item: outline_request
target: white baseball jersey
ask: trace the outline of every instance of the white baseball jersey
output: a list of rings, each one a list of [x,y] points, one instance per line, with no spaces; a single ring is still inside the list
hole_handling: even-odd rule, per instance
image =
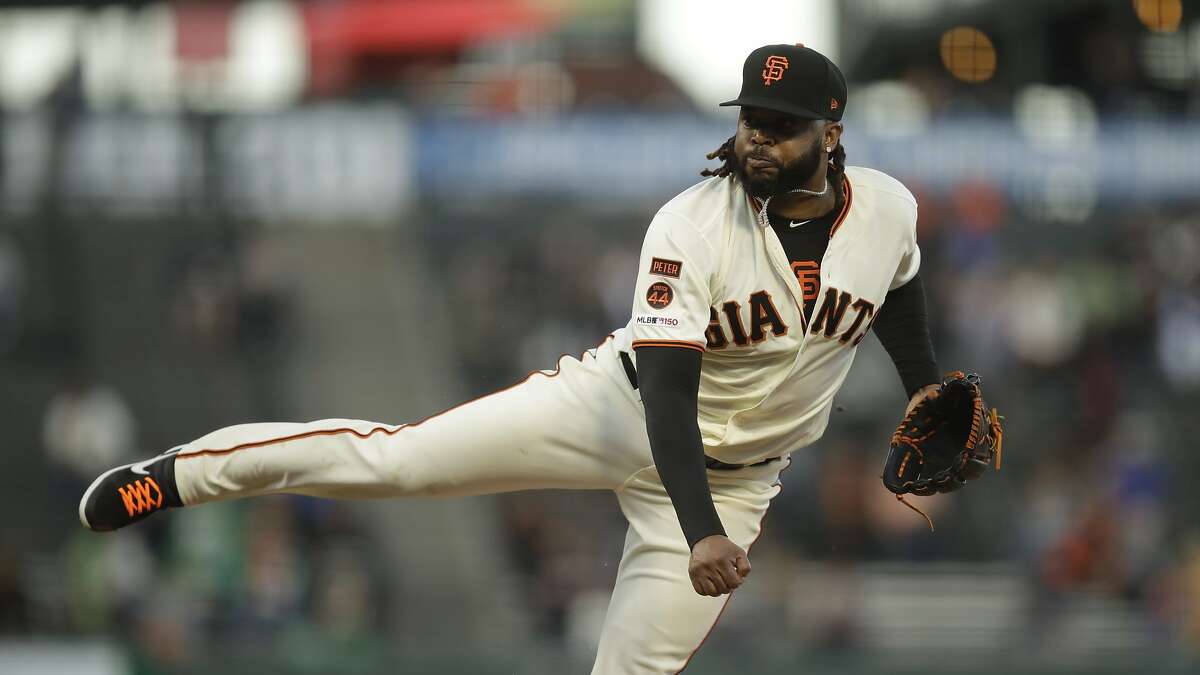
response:
[[[862,167],[847,167],[844,205],[832,228],[830,241],[820,268],[818,295],[810,326],[804,319],[802,285],[819,281],[792,268],[772,227],[759,217],[761,203],[749,196],[734,178],[710,178],[688,189],[663,206],[650,225],[642,248],[633,317],[616,339],[619,349],[666,345],[692,348],[704,353],[698,399],[699,425],[707,454],[728,463],[750,463],[792,451],[819,440],[827,424],[833,399],[846,377],[859,343],[868,331],[889,290],[907,283],[919,270],[920,254],[915,237],[916,201],[900,182],[882,172]]]

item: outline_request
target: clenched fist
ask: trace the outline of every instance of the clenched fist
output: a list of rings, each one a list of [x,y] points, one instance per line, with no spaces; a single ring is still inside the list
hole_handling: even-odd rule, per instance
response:
[[[716,597],[729,593],[740,586],[745,578],[752,570],[745,550],[723,535],[711,535],[697,542],[692,551],[689,563],[689,574],[696,592],[702,595]]]

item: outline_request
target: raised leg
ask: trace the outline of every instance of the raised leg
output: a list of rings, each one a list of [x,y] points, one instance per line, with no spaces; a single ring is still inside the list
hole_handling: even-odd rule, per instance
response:
[[[185,445],[175,460],[175,478],[185,506],[231,498],[283,492],[345,499],[430,496],[460,496],[539,488],[614,488],[650,461],[640,409],[615,364],[601,363],[589,352],[582,361],[564,357],[556,373],[537,372],[522,383],[414,424],[396,426],[356,420],[331,419],[302,424],[246,424],[221,429]]]
[[[166,508],[277,493],[289,493],[347,499],[431,496],[447,497],[539,488],[614,489],[651,462],[642,410],[609,341],[578,359],[563,357],[556,371],[542,371],[513,386],[413,424],[393,425],[358,420],[332,419],[306,423],[261,423],[225,427],[153,459],[112,469],[95,480],[81,499],[79,511],[83,526],[102,531],[121,528]]]

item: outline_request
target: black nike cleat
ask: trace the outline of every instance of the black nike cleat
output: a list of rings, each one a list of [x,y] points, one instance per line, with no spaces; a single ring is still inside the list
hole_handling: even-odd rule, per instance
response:
[[[181,448],[175,448],[154,458],[114,468],[100,475],[85,491],[79,505],[79,518],[84,527],[100,532],[115,530],[144,519],[152,514],[167,508],[182,506],[174,480],[174,468],[175,456]]]

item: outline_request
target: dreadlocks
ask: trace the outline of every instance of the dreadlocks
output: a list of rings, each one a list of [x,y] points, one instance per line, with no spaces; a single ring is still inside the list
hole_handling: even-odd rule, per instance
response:
[[[735,159],[733,150],[735,137],[731,136],[720,147],[706,155],[707,159],[712,160],[716,159],[721,161],[722,165],[716,169],[706,168],[701,171],[701,176],[727,177],[734,172],[734,165]]]
[[[845,178],[845,161],[846,153],[840,140],[829,156],[829,164],[828,177],[834,189],[835,195],[841,195],[843,191]]]
[[[720,146],[705,156],[710,160],[718,160],[723,163],[717,168],[706,168],[701,171],[701,176],[726,177],[735,173],[735,165],[736,159],[734,151],[735,137],[731,136]],[[841,194],[845,177],[845,161],[846,153],[840,140],[829,156],[828,177],[834,189],[835,194]]]

